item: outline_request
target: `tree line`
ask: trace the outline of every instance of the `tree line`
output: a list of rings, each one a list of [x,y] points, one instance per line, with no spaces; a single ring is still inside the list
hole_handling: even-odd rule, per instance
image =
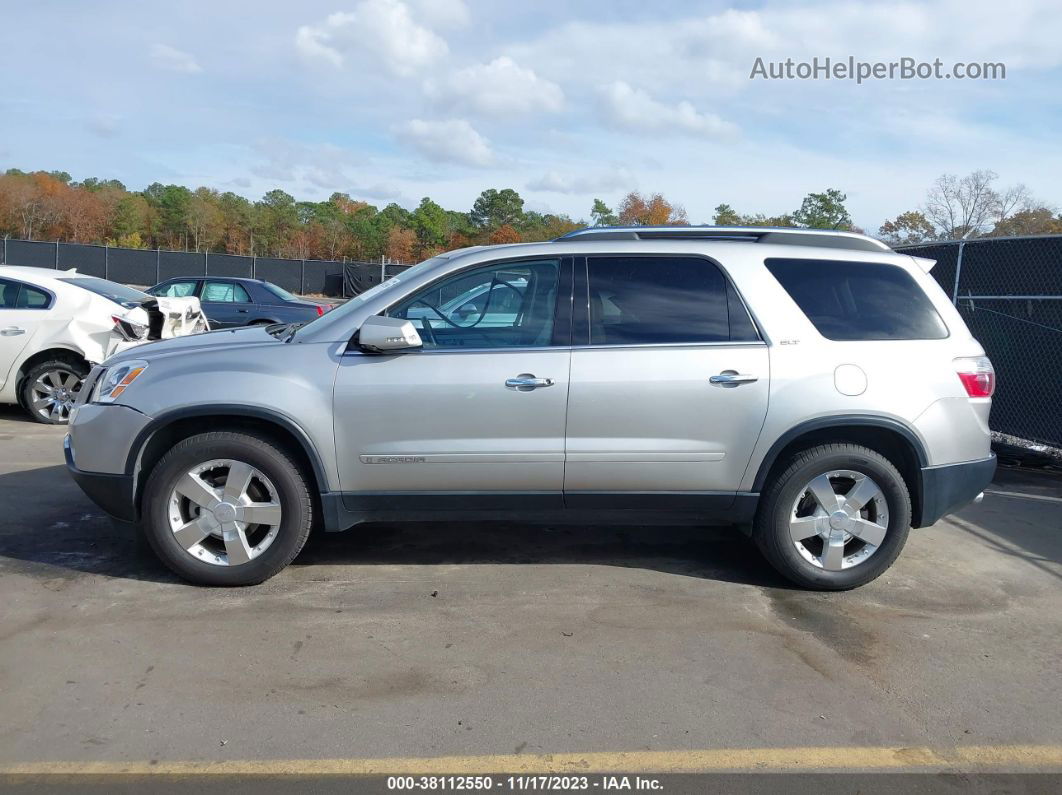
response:
[[[412,211],[392,202],[382,208],[339,192],[322,202],[299,201],[278,188],[254,202],[233,192],[154,183],[141,191],[130,191],[119,180],[91,178],[75,182],[68,173],[10,169],[0,176],[0,234],[11,237],[102,244],[134,248],[157,248],[307,259],[387,260],[408,263],[462,246],[549,240],[586,225],[689,225],[684,208],[659,194],[627,193],[613,211],[601,198],[592,202],[589,223],[563,215],[526,210],[518,192],[510,188],[484,190],[468,211],[447,210],[426,196]],[[940,176],[927,192],[924,205],[904,212],[881,226],[877,236],[893,245],[978,236],[1062,233],[1062,217],[1020,185],[1001,190],[993,187],[997,177],[992,171],[976,171],[966,177]],[[727,203],[717,206],[711,222],[717,225],[804,227],[861,231],[852,224],[843,191],[828,189],[820,193],[809,193],[793,212],[775,216],[739,213]]]

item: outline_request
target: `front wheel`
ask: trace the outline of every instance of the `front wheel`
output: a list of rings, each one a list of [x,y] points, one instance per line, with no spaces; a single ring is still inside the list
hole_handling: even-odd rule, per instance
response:
[[[142,528],[152,549],[171,570],[192,583],[219,586],[240,586],[261,583],[287,566],[304,546],[312,523],[312,503],[308,487],[299,466],[271,441],[247,433],[213,432],[190,437],[178,443],[162,458],[151,473],[146,486],[142,514]]]
[[[904,480],[893,464],[875,451],[853,444],[826,444],[800,452],[781,465],[779,474],[767,485],[755,521],[753,538],[774,569],[792,582],[805,587],[824,590],[846,590],[870,582],[889,568],[901,551],[909,533],[911,517],[910,495]]]

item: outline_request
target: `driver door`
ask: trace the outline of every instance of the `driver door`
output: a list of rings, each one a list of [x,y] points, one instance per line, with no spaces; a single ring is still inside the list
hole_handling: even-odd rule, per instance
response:
[[[449,276],[399,301],[386,314],[412,320],[424,343],[421,351],[389,355],[370,355],[352,350],[342,357],[333,394],[338,467],[346,506],[351,510],[426,510],[472,507],[467,499],[475,494],[477,507],[508,509],[534,502],[536,507],[562,508],[565,430],[570,352],[571,261],[556,258],[477,265]]]

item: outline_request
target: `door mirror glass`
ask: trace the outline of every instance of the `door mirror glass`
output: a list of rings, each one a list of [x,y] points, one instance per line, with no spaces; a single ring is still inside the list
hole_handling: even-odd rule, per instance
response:
[[[364,350],[376,353],[393,353],[420,349],[422,345],[421,337],[411,321],[403,318],[374,316],[366,319],[358,332],[358,345]]]

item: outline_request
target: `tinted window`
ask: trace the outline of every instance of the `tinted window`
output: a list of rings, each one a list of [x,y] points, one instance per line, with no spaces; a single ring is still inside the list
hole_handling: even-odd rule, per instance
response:
[[[463,272],[442,280],[395,305],[388,315],[411,319],[419,332],[425,348],[479,348],[547,346],[552,344],[554,317],[559,278],[559,260],[538,261],[500,264]]]
[[[202,302],[249,303],[250,299],[245,289],[237,283],[223,282],[213,282],[207,281],[203,289]]]
[[[196,281],[186,281],[172,282],[152,289],[150,292],[154,295],[162,297],[185,297],[194,295],[196,286]]]
[[[122,305],[129,307],[138,305],[149,298],[147,294],[138,290],[106,280],[94,277],[78,276],[63,279],[66,283],[75,285]]]
[[[623,345],[730,341],[731,337],[727,280],[715,265],[703,259],[687,257],[590,257],[588,261],[590,326],[589,344]],[[741,338],[747,338],[750,327],[755,340],[755,330],[746,316]],[[740,322],[741,314],[735,310],[735,316]]]
[[[16,308],[43,309],[48,307],[51,299],[48,293],[23,283],[16,304]]]
[[[20,283],[7,280],[0,280],[0,308],[11,309],[16,308],[17,306],[20,289]]]
[[[873,340],[940,339],[948,336],[947,328],[929,299],[911,276],[900,267],[877,263],[792,259],[767,259],[765,265],[824,337],[834,340]]]

